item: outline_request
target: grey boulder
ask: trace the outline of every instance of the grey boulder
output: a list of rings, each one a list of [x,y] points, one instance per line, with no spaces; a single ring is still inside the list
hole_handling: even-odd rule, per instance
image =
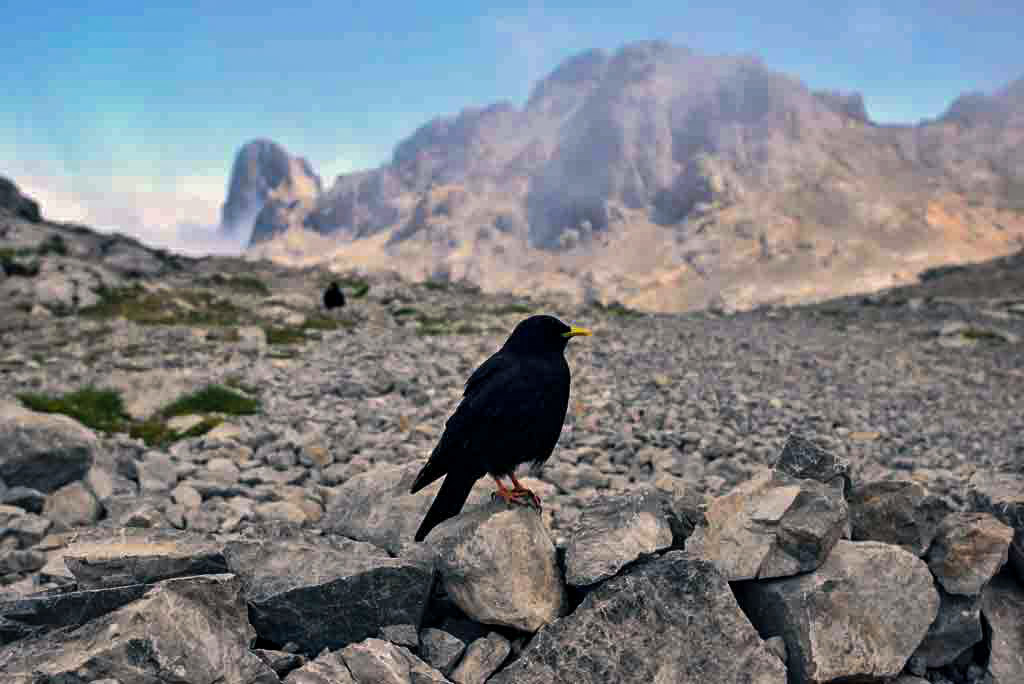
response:
[[[425,540],[437,553],[437,565],[444,588],[460,609],[473,619],[485,624],[509,627],[531,633],[566,613],[567,595],[554,545],[538,513],[530,507],[495,501],[473,510],[467,511],[437,526]]]
[[[606,496],[588,503],[569,539],[565,559],[567,583],[572,586],[588,586],[612,577],[628,564],[639,558],[672,547],[673,533],[666,512],[667,502],[663,494],[653,491]]]
[[[541,629],[518,659],[489,680],[493,684],[554,684],[561,681],[582,684],[673,682],[714,682],[718,684],[785,684],[786,667],[769,651],[738,606],[724,576],[712,564],[681,551],[670,551],[661,557],[639,565],[621,575],[598,585],[572,614]]]
[[[928,568],[920,558],[896,546],[878,542],[854,542],[840,539],[823,565],[813,572],[787,578],[744,583],[739,589],[741,603],[762,636],[783,636],[786,642],[789,670],[797,682],[815,684],[844,680],[853,681],[878,679],[897,676],[923,639],[939,610],[939,596]]]
[[[342,538],[297,536],[292,538],[239,540],[228,543],[224,552],[229,570],[242,577],[251,621],[261,637],[275,644],[295,643],[304,654],[314,655],[326,648],[337,648],[378,634],[382,627],[400,624],[420,625],[433,583],[433,567],[421,558],[392,558],[383,550],[370,544]]]
[[[715,563],[730,581],[788,576],[813,570],[822,564],[847,527],[849,514],[841,490],[812,479],[796,480],[783,473],[764,471],[759,476],[741,484],[729,493],[713,500],[706,511],[707,526],[698,526],[686,544],[687,551]]]

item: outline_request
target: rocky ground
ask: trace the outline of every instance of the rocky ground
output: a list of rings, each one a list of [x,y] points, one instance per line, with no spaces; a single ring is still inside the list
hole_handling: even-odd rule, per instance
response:
[[[418,682],[664,681],[785,682],[847,681],[1024,682],[1024,437],[1024,254],[980,266],[928,273],[920,285],[806,307],[667,315],[481,293],[464,285],[289,268],[225,258],[191,259],[145,249],[135,242],[0,209],[0,644],[0,671],[15,682]],[[411,496],[407,486],[439,436],[471,370],[498,347],[519,318],[546,311],[596,333],[569,344],[573,396],[560,443],[544,470],[528,481],[545,501],[542,515],[489,502],[489,483],[479,482],[466,512],[417,545],[410,539],[436,488]],[[343,280],[349,303],[340,313],[322,311],[318,296],[330,278]]]

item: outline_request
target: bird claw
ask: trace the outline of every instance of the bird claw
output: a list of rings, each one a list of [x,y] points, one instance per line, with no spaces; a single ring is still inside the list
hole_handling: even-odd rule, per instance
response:
[[[492,493],[492,498],[495,497],[502,499],[508,504],[512,504],[529,506],[535,508],[539,511],[542,510],[541,500],[537,495],[530,490],[525,488],[515,488],[513,489],[499,490]]]

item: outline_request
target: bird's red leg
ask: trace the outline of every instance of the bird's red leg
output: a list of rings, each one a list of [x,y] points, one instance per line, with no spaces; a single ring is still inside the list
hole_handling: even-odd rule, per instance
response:
[[[502,499],[507,503],[514,503],[516,498],[512,491],[505,486],[498,477],[491,475],[497,486],[497,490],[494,494]]]
[[[536,494],[521,484],[517,479],[514,474],[510,474],[510,478],[512,481],[514,486],[510,493],[511,495],[519,497],[529,497],[531,503],[539,510],[541,509],[541,500]]]

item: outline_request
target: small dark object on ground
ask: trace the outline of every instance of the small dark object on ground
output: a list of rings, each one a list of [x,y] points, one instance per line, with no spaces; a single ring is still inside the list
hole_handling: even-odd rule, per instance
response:
[[[345,296],[337,282],[332,282],[324,292],[323,301],[324,305],[327,310],[344,307],[346,302]]]

